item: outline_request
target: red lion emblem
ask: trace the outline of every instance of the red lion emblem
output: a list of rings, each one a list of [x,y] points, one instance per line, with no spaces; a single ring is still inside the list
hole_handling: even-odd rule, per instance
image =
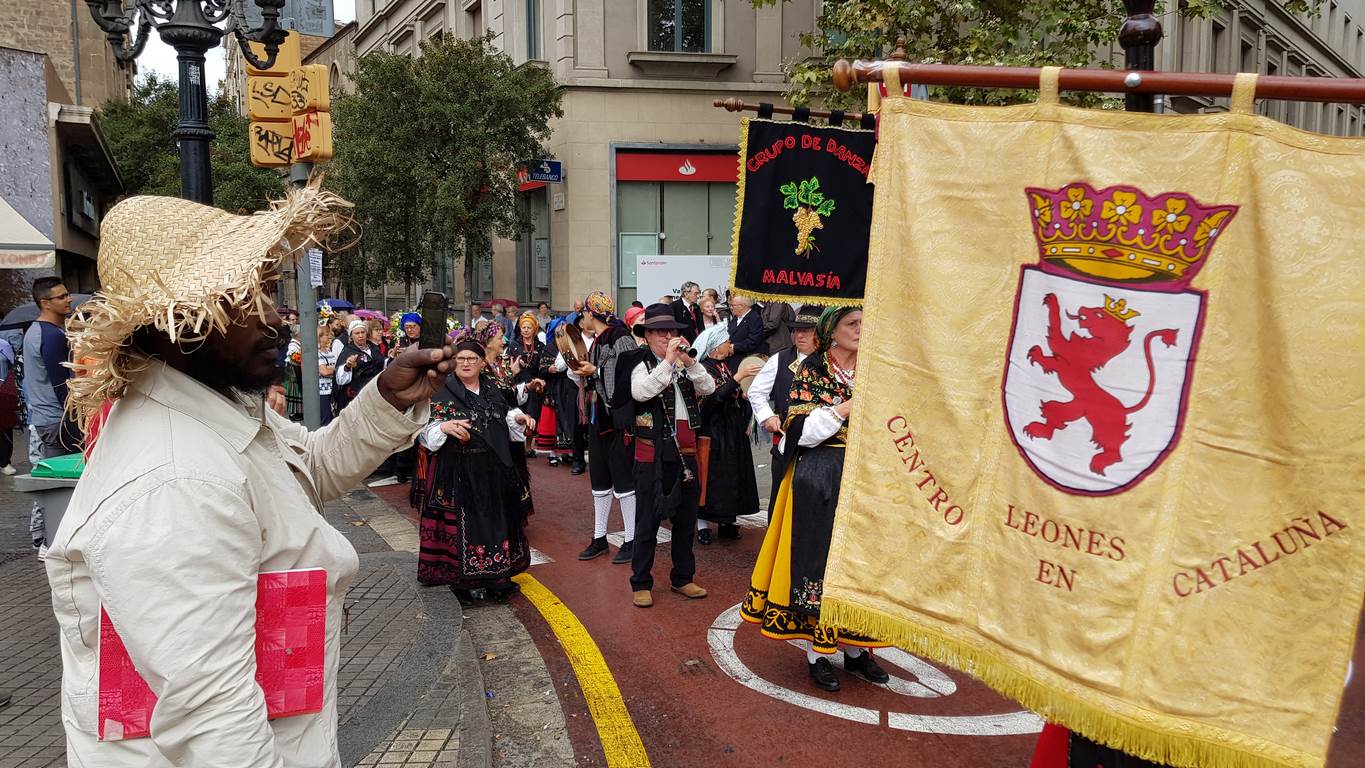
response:
[[[1041,403],[1042,420],[1027,424],[1022,430],[1027,437],[1048,440],[1057,431],[1080,419],[1090,421],[1093,442],[1099,449],[1090,461],[1090,471],[1103,476],[1108,467],[1122,460],[1121,449],[1129,436],[1128,416],[1143,409],[1150,401],[1155,385],[1152,345],[1159,338],[1168,348],[1176,345],[1177,329],[1154,330],[1143,339],[1149,381],[1144,395],[1134,406],[1128,407],[1094,380],[1094,374],[1129,348],[1133,328],[1126,322],[1140,313],[1126,307],[1126,301],[1106,298],[1106,307],[1082,307],[1077,315],[1067,313],[1089,336],[1063,335],[1060,326],[1060,313],[1056,294],[1048,293],[1043,300],[1049,314],[1047,340],[1051,355],[1035,344],[1028,352],[1029,361],[1040,366],[1045,373],[1057,375],[1059,383],[1074,396],[1070,401],[1049,400]]]

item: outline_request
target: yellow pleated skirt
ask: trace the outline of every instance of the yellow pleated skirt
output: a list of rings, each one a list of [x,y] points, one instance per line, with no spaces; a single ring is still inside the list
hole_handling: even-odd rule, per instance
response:
[[[821,621],[815,616],[795,610],[790,606],[792,590],[791,556],[792,534],[792,488],[798,459],[789,466],[778,491],[762,546],[751,577],[750,586],[741,609],[743,620],[758,625],[763,636],[776,640],[805,640],[816,653],[833,654],[840,644],[868,648],[888,647],[885,643]]]

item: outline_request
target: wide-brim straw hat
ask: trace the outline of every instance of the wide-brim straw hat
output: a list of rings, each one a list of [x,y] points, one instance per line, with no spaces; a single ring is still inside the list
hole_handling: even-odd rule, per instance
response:
[[[249,215],[239,215],[184,199],[158,196],[135,196],[116,204],[103,218],[98,263],[101,289],[78,310],[69,326],[77,373],[69,382],[71,406],[84,417],[96,412],[105,400],[117,400],[146,363],[126,342],[139,327],[152,326],[177,342],[193,342],[228,327],[236,309],[250,307],[263,314],[272,301],[262,287],[262,279],[272,268],[290,263],[308,248],[321,245],[351,224],[348,201],[320,188],[317,178],[307,186],[290,190],[283,199],[272,202],[268,209]]]

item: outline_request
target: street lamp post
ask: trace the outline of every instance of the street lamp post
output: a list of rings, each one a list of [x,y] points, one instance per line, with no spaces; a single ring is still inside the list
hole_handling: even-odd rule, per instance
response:
[[[208,123],[207,84],[204,77],[205,51],[218,46],[227,32],[214,25],[225,20],[244,0],[136,0],[126,8],[124,0],[85,0],[95,21],[105,33],[118,61],[131,62],[141,53],[153,25],[165,44],[176,49],[179,67],[180,120],[174,133],[180,150],[181,196],[207,205],[213,203],[209,145],[214,135]],[[262,27],[246,32],[235,26],[231,31],[245,58],[253,66],[263,69],[273,66],[279,47],[288,33],[278,25],[278,18],[286,0],[254,0],[262,15]],[[263,43],[266,56],[261,60],[250,48],[248,42]]]

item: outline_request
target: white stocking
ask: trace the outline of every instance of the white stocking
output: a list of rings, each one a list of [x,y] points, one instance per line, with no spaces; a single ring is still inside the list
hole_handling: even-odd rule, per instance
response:
[[[635,530],[636,497],[633,491],[625,495],[616,497],[620,506],[624,527],[624,540],[628,543],[633,541]]]
[[[607,533],[607,527],[612,501],[612,495],[610,491],[593,491],[594,515],[594,539],[599,539],[605,537]]]

